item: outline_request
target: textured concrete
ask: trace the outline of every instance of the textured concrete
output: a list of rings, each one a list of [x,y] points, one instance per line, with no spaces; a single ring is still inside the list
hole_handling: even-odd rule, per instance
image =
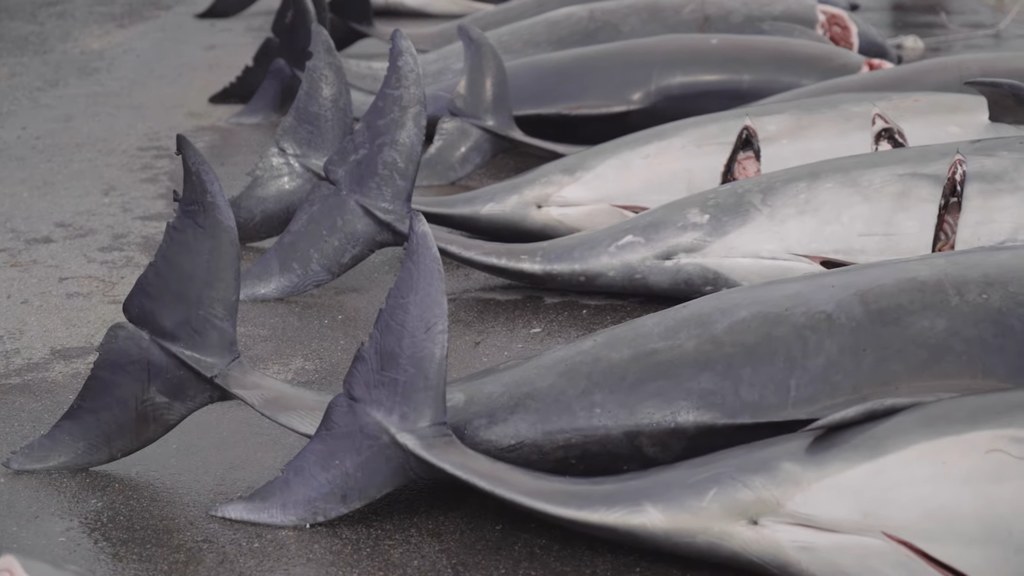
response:
[[[268,136],[266,129],[223,125],[235,108],[209,106],[205,99],[240,70],[266,31],[276,4],[264,0],[235,19],[211,22],[194,19],[204,0],[97,0],[89,3],[54,0],[9,0],[0,7],[0,454],[6,454],[41,433],[65,410],[87,374],[104,330],[121,317],[120,304],[153,252],[172,213],[171,190],[180,178],[180,163],[173,153],[175,132],[188,133],[215,164],[228,192],[234,194]],[[239,404],[227,403],[204,409],[155,445],[112,465],[84,473],[16,474],[0,469],[0,550],[83,568],[94,574],[547,574],[729,574],[689,562],[614,545],[556,527],[455,483],[435,483],[404,490],[338,522],[308,529],[261,528],[214,519],[205,513],[212,505],[261,485],[302,446],[303,440],[275,426]],[[243,305],[240,318],[241,348],[257,367],[276,376],[322,390],[337,390],[350,358],[367,332],[399,265],[400,249],[382,251],[341,279],[309,295],[284,302]],[[666,306],[664,302],[588,297],[526,290],[447,262],[451,317],[450,375],[457,376],[542,350]],[[903,7],[918,34],[936,30],[934,13],[923,16]],[[993,16],[981,5],[958,9],[974,25]],[[484,179],[518,167],[505,158]],[[885,26],[900,24],[884,16]]]

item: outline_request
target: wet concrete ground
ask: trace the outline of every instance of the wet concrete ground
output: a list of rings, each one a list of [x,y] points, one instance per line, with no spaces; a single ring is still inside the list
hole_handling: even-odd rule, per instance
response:
[[[269,135],[264,128],[226,126],[222,121],[238,108],[209,106],[205,99],[239,71],[267,31],[276,3],[264,0],[235,19],[211,22],[193,19],[205,0],[98,0],[90,3],[53,0],[8,0],[0,6],[0,452],[7,454],[46,430],[67,407],[90,369],[96,347],[109,324],[122,320],[120,304],[153,253],[172,211],[171,190],[180,178],[180,162],[174,155],[174,133],[188,133],[214,164],[229,194],[236,193]],[[219,520],[205,514],[211,506],[261,485],[295,454],[305,441],[272,424],[237,402],[204,408],[155,445],[116,463],[83,473],[17,474],[0,468],[0,550],[79,567],[95,574],[496,574],[734,574],[690,562],[614,545],[560,528],[455,483],[430,483],[403,490],[342,520],[309,529],[262,528]],[[364,339],[400,263],[401,249],[383,250],[339,280],[315,292],[285,302],[243,304],[239,324],[242,351],[256,367],[275,376],[320,390],[337,390],[356,346]],[[450,307],[450,376],[457,377],[507,360],[534,354],[594,331],[663,308],[669,303],[534,292],[446,261]],[[926,37],[943,33],[933,3],[893,0],[901,9],[896,19],[879,9],[889,0],[865,1],[865,14],[888,34],[914,32]],[[998,21],[998,1],[946,3],[952,19],[962,26],[988,26]],[[1021,41],[984,39],[966,43],[971,49],[1010,48]],[[484,178],[516,165],[506,160]],[[936,53],[959,49],[961,45],[940,46]],[[247,260],[260,248],[246,249]]]

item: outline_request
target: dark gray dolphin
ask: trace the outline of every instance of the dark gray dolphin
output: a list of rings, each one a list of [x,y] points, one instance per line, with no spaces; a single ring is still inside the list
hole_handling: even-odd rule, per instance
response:
[[[273,142],[260,158],[251,172],[250,180],[243,190],[230,201],[242,243],[258,241],[280,235],[302,202],[316,183],[325,181],[323,166],[329,156],[346,140],[352,138],[354,121],[343,68],[326,30],[314,23],[312,27],[312,57],[306,68],[297,94],[288,112],[278,125]]]
[[[257,0],[215,0],[204,10],[195,16],[198,18],[211,19],[228,18],[237,15],[252,6]]]
[[[905,64],[886,70],[879,70],[875,73],[834,79],[775,95],[753,103],[755,105],[794,101],[812,97],[834,94],[860,92],[936,91],[969,93],[973,90],[964,84],[964,80],[975,78],[997,78],[1024,82],[1024,63],[1017,52],[996,52],[942,56]]]
[[[517,60],[505,68],[499,54],[481,31],[461,26],[460,32],[465,51],[463,80],[428,89],[428,116],[436,118],[450,113],[507,138],[561,154],[572,154],[587,145],[600,143],[664,123],[732,108],[790,89],[865,71],[865,59],[857,54],[829,45],[770,35],[711,34],[673,34],[589,46]],[[701,58],[678,58],[678,54],[701,54]]]
[[[281,298],[302,293],[333,280],[382,247],[399,245],[404,239],[410,201],[422,151],[426,125],[423,90],[415,50],[401,31],[395,30],[390,59],[391,67],[384,87],[350,138],[340,144],[324,166],[327,181],[316,182],[276,242],[243,272],[241,294],[244,300],[261,300]]]
[[[826,276],[782,281],[724,293],[633,321],[632,336],[654,343],[655,350],[642,351],[641,342],[625,339],[622,326],[595,334],[551,361],[553,375],[527,361],[513,367],[552,383],[560,392],[536,396],[536,382],[525,378],[490,394],[496,434],[537,425],[536,437],[551,440],[551,427],[565,429],[567,419],[586,419],[585,427],[609,432],[619,425],[617,399],[628,403],[631,417],[664,411],[674,417],[731,421],[705,404],[725,400],[779,413],[776,422],[818,411],[824,417],[801,431],[662,467],[603,478],[567,478],[519,468],[506,462],[507,452],[490,457],[463,445],[457,429],[446,428],[447,412],[463,411],[475,388],[445,400],[447,313],[441,261],[422,225],[413,224],[404,264],[367,341],[360,349],[314,436],[278,476],[248,496],[217,507],[212,514],[232,520],[284,526],[324,522],[355,510],[416,477],[431,474],[426,463],[503,498],[605,536],[744,565],[802,574],[860,573],[867,564],[875,574],[935,574],[921,550],[958,565],[1004,567],[1014,540],[965,555],[961,535],[937,539],[919,527],[923,519],[879,498],[890,491],[890,502],[929,491],[918,481],[945,468],[952,477],[938,481],[947,496],[976,490],[966,476],[1007,496],[1020,467],[1013,456],[985,466],[987,449],[1019,451],[1024,393],[1004,390],[1020,380],[1021,359],[1003,337],[1021,334],[1021,324],[1011,317],[989,324],[1019,304],[1020,247],[973,250],[845,269]],[[680,354],[696,364],[652,378],[663,383],[659,390],[633,387],[650,365],[623,361],[636,352],[657,363],[677,361]],[[977,506],[949,506],[947,499],[912,503],[912,510],[948,510],[969,531],[992,515]],[[999,431],[1012,424],[1014,432],[934,446],[928,442],[981,430]],[[879,521],[888,532],[866,540],[848,515]],[[915,405],[949,406],[929,416],[928,427],[911,415],[908,427],[888,425],[916,412]],[[814,536],[829,552],[779,554],[778,546],[798,548]],[[856,544],[879,549],[876,559],[834,554]],[[978,472],[964,474],[960,459],[949,457],[948,449],[973,453],[967,463]],[[683,405],[665,403],[681,391],[666,384],[670,380],[687,388]],[[616,401],[589,387],[611,379]],[[1013,367],[993,380],[987,359]],[[994,528],[1020,534],[1011,513]],[[672,327],[652,323],[676,314]],[[576,367],[575,378],[565,378],[566,362]],[[690,370],[711,367],[702,379]],[[907,447],[923,449],[899,458]],[[963,351],[973,347],[985,360]],[[937,534],[951,528],[943,521]]]
[[[608,539],[716,562],[764,574],[921,576],[981,574],[1010,575],[1020,570],[1023,500],[1018,493],[1019,455],[1024,438],[1024,390],[1002,390],[962,395],[932,394],[905,396],[890,388],[887,396],[832,413],[799,431],[654,469],[592,478],[573,478],[519,468],[466,447],[446,425],[445,378],[447,352],[444,291],[435,288],[444,276],[436,259],[400,276],[368,342],[360,349],[346,378],[344,392],[334,397],[315,436],[276,478],[247,497],[219,506],[212,513],[223,518],[268,524],[297,525],[328,520],[360,507],[428,465],[486,492],[575,529]],[[922,293],[891,292],[889,275],[879,275],[848,311],[858,314],[869,303],[920,298]],[[927,327],[940,358],[964,327],[977,326],[979,318],[966,316],[966,324],[935,322]],[[796,309],[830,317],[834,323],[848,319],[832,306],[799,288],[799,298],[815,301]],[[907,266],[945,276],[968,258],[959,254],[945,263],[934,257]],[[413,292],[430,297],[430,306],[409,297]],[[1014,254],[1001,265],[1015,266],[1022,252]],[[572,409],[585,410],[586,397],[581,395]],[[935,286],[937,293],[951,289],[942,279]],[[835,350],[862,351],[864,343]],[[773,314],[792,314],[792,309],[775,308]],[[967,291],[983,300],[989,294]]]
[[[695,0],[607,0],[607,1],[570,6],[488,31],[488,37],[507,63],[530,56],[598,44],[668,34],[693,33],[745,33],[762,30],[761,23],[768,21],[786,23],[812,29],[817,28],[819,11],[824,8],[838,10],[820,5],[813,0],[775,0],[768,2],[749,0],[721,0],[711,3]],[[458,80],[462,66],[462,48],[457,42],[423,55],[421,61],[425,83],[428,87]],[[386,70],[379,61],[345,58],[346,73],[351,86],[373,93],[377,91]]]
[[[1013,215],[1024,208],[1024,199],[1017,192],[1024,155],[1024,138],[1010,137],[881,151],[794,167],[727,184],[647,210],[627,220],[601,228],[539,242],[510,244],[484,241],[442,231],[435,234],[445,256],[500,277],[544,288],[621,294],[648,295],[687,299],[738,286],[789,276],[816,273],[837,263],[860,263],[929,253],[942,189],[950,183],[949,167],[960,152],[967,158],[967,190],[958,243],[962,248],[1024,242],[1024,223]],[[492,206],[495,219],[517,217]]]

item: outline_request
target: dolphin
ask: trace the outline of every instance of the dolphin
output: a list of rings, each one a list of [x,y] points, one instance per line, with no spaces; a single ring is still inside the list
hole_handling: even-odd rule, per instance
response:
[[[994,52],[963,54],[937,57],[901,65],[888,70],[879,70],[877,74],[864,75],[834,79],[779,94],[757,101],[755,105],[771,103],[790,102],[823,95],[860,92],[920,91],[969,92],[969,88],[964,85],[963,80],[971,78],[999,78],[1024,82],[1024,63],[1017,52]]]
[[[344,141],[353,137],[354,121],[343,69],[328,33],[321,25],[313,23],[312,28],[312,56],[290,109],[278,125],[273,142],[260,158],[251,172],[251,178],[242,191],[230,200],[240,239],[244,244],[276,236],[281,233],[315,184],[326,181],[323,171],[325,161]]]
[[[446,395],[454,430],[470,447],[522,466],[574,475],[606,474],[649,467],[796,430],[829,413],[897,392],[910,396],[1016,387],[1024,360],[1016,352],[1024,332],[1011,311],[1020,304],[1018,260],[1024,247],[946,252],[937,258],[863,265],[812,276],[722,292],[607,329],[532,358],[507,363],[452,382]],[[240,250],[231,212],[212,169],[187,139],[178,137],[186,183],[160,247],[124,302],[126,322],[115,324],[106,334],[91,372],[70,407],[46,433],[13,454],[3,465],[18,471],[86,469],[111,462],[149,446],[198,409],[215,402],[238,399],[289,430],[310,437],[322,423],[332,397],[275,380],[251,367],[239,352],[236,333]],[[403,269],[422,267],[433,248],[421,215],[413,214]],[[387,318],[396,319],[395,301],[428,308],[434,305],[418,291],[440,289],[420,275],[413,295],[407,282],[398,282],[385,309]],[[373,425],[361,415],[350,422],[355,439],[363,424]],[[387,460],[401,453],[385,442],[379,454]],[[951,340],[936,327],[954,326],[962,337]],[[370,492],[387,488],[373,483]]]
[[[340,143],[323,165],[326,181],[315,181],[290,220],[278,219],[274,223],[287,223],[276,242],[243,272],[241,294],[244,300],[274,299],[302,293],[331,281],[382,247],[400,245],[404,240],[410,201],[422,151],[426,127],[424,96],[415,50],[399,29],[392,40],[391,65],[386,84],[350,138]],[[287,199],[290,207],[298,199],[297,195]],[[275,217],[282,212],[275,209],[266,215]]]
[[[508,138],[558,153],[571,153],[580,149],[548,144],[536,138],[570,144],[595,144],[671,121],[733,108],[788,89],[869,70],[864,58],[845,49],[792,38],[749,34],[672,34],[583,47],[517,60],[505,70],[499,55],[482,31],[460,26],[465,55],[465,75],[462,81],[427,88],[429,118],[454,114]],[[677,54],[702,54],[700,59],[676,58]],[[766,34],[774,34],[774,28],[762,23]]]
[[[425,214],[431,222],[497,240],[517,242],[548,239],[619,223],[634,217],[639,212],[708,190],[722,183],[722,170],[736,143],[736,135],[748,120],[756,130],[762,154],[760,169],[765,174],[810,163],[865,153],[871,151],[871,122],[876,106],[890,122],[899,124],[915,146],[1017,135],[1021,134],[1024,106],[1014,100],[1024,93],[1021,83],[989,78],[976,78],[965,83],[982,95],[930,92],[859,93],[822,96],[800,101],[750,106],[670,123],[626,136],[548,163],[529,172],[480,189],[448,197],[414,197],[414,207]]]
[[[768,2],[749,0],[722,0],[712,3],[695,0],[608,0],[600,2],[569,6],[488,31],[488,37],[502,56],[509,62],[534,55],[617,41],[668,34],[691,33],[742,33],[758,29],[763,22],[770,21],[817,29],[820,11],[841,12],[838,16],[850,20],[845,30],[851,33],[859,28],[852,22],[853,16],[841,10],[809,0],[775,0]],[[462,66],[462,48],[457,42],[422,55],[421,64],[426,85],[430,86],[458,80]],[[349,85],[371,93],[376,92],[387,70],[380,61],[344,58]],[[833,38],[833,42],[857,52],[857,48],[871,44],[848,38]],[[890,60],[895,60],[887,51],[879,55],[872,53],[863,55]]]
[[[376,11],[381,11],[443,17],[452,17],[463,16],[495,8],[495,4],[471,0],[372,0],[371,4]]]
[[[345,379],[344,388],[331,402],[313,438],[276,477],[250,495],[216,507],[212,514],[231,520],[286,526],[324,522],[359,508],[414,476],[442,473],[571,528],[608,539],[766,574],[1015,575],[1024,556],[1018,544],[1024,533],[1018,520],[1024,501],[1017,493],[1024,428],[1024,389],[904,396],[891,387],[885,397],[836,411],[801,430],[647,470],[580,479],[525,469],[467,447],[448,425],[445,392],[448,329],[443,270],[436,249],[413,232],[408,252],[419,261],[402,269],[368,340],[359,350]],[[949,287],[938,277],[934,292],[891,288],[900,266],[940,277],[957,271],[971,256],[1000,254],[1003,266],[1014,267],[1022,252],[1016,248],[929,258],[838,272],[829,285],[843,285],[854,275],[873,275],[868,298],[847,292],[851,307],[843,307],[796,281],[775,283],[789,290],[798,309],[773,307],[768,316],[817,315],[837,327],[878,306],[886,308],[951,290],[986,299],[989,293],[970,290],[973,279]],[[948,323],[959,299],[923,326],[930,339],[941,343],[933,357],[970,371],[981,368],[943,348],[963,341],[963,330],[978,330],[984,320],[971,314]],[[877,364],[871,340],[853,347],[829,340],[833,353],[861,366]],[[579,395],[553,420],[588,411],[589,396]],[[703,335],[725,348],[735,341],[711,330]],[[777,336],[773,346],[803,352]],[[902,315],[879,316],[875,328]],[[763,397],[785,402],[787,393]],[[992,341],[1003,337],[984,328]],[[887,333],[898,341],[900,328]],[[740,342],[750,338],[744,327]]]

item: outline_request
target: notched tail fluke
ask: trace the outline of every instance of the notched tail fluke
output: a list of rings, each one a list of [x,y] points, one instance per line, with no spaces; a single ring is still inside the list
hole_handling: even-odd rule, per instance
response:
[[[730,182],[752,178],[761,174],[761,151],[758,134],[751,121],[748,117],[738,133],[732,150],[724,166],[721,179],[721,184],[726,184]]]
[[[873,152],[903,148],[909,146],[909,141],[902,127],[900,126],[877,107],[875,107],[872,112],[871,124],[872,140],[872,150]]]
[[[393,439],[396,435],[444,423],[447,346],[447,310],[443,266],[423,217],[414,212],[410,222],[404,260],[395,281],[376,320],[370,338],[359,349],[344,380],[344,391],[332,400],[313,438],[284,468],[280,475],[249,495],[217,507],[211,514],[229,520],[284,526],[312,524],[334,519],[365,505],[417,477],[424,466]]]
[[[932,245],[932,252],[939,252],[954,251],[959,220],[961,214],[966,177],[966,159],[961,153],[957,151],[947,173],[947,177],[942,192]]]

